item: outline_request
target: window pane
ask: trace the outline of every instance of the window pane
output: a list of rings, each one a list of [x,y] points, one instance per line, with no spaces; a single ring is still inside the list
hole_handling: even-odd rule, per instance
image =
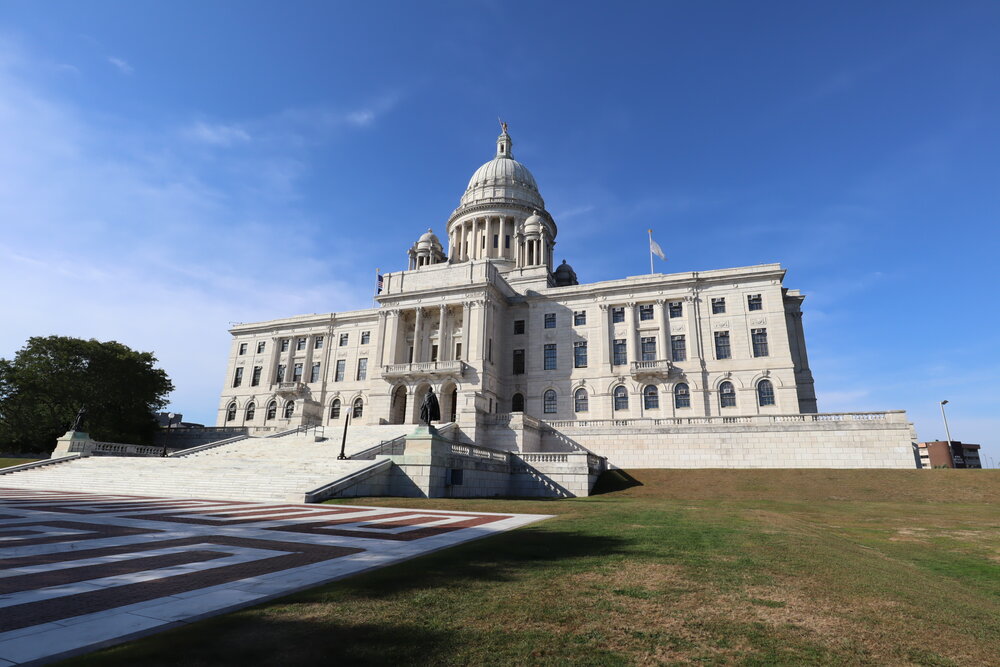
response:
[[[343,381],[345,376],[346,364],[346,360],[341,359],[336,361],[335,381]]]
[[[641,361],[656,361],[656,341],[655,337],[643,337],[641,340]]]
[[[624,322],[624,307],[616,307],[611,309],[612,311],[612,323],[619,323]]]
[[[628,396],[626,388],[622,386],[617,386],[614,391],[614,410],[628,410]]]
[[[647,321],[653,319],[653,305],[649,304],[639,305],[639,317],[640,321]]]
[[[772,383],[768,380],[761,380],[758,384],[757,389],[759,406],[775,405],[775,397]]]
[[[675,408],[690,408],[690,397],[688,385],[684,384],[677,384],[674,391],[675,403]]]
[[[677,318],[682,317],[683,312],[682,307],[682,302],[669,302],[669,318]]]
[[[557,403],[556,392],[553,390],[547,390],[543,396],[543,412],[549,414],[556,413]]]
[[[574,343],[574,366],[577,368],[587,368],[587,341],[579,341]]]
[[[716,359],[731,359],[731,352],[729,335],[729,331],[718,331],[714,333],[715,341]]]
[[[544,314],[544,328],[555,328],[556,324],[556,316],[554,313]]]
[[[615,339],[613,345],[614,365],[623,365],[627,363],[627,354],[626,341],[623,339]]]
[[[293,381],[297,382],[302,380],[303,370],[303,363],[296,363],[293,367]]]
[[[721,407],[736,407],[736,399],[734,387],[731,382],[726,381],[721,384],[719,389],[720,395],[720,403]]]
[[[726,312],[725,298],[712,298],[711,302],[712,306],[712,314],[721,314]]]
[[[686,350],[685,335],[673,335],[671,338],[671,354],[672,361],[676,362],[685,361],[686,359]]]
[[[345,333],[344,333],[340,335],[339,340],[339,346],[346,346],[348,343],[349,338],[349,334]]]
[[[525,327],[525,320],[514,320],[514,334],[516,335],[524,333]]]
[[[525,352],[522,348],[518,350],[513,350],[513,374],[517,375],[524,374],[525,370]]]
[[[581,388],[576,391],[574,398],[574,408],[575,412],[587,412],[589,408],[589,403],[587,391]]]
[[[366,345],[370,343],[370,331],[363,331],[361,334],[361,340],[360,342],[362,345]]]
[[[647,385],[644,389],[643,393],[644,407],[646,409],[658,409],[659,405],[658,396],[658,391],[656,387],[652,385]]]
[[[276,382],[279,383],[283,382],[285,377],[285,371],[286,367],[284,365],[280,365],[277,367],[276,378]]]
[[[760,328],[762,329],[752,329],[752,340],[754,357],[764,357],[769,356],[769,353],[766,329]]]
[[[242,355],[246,354],[248,345],[246,344],[248,343],[241,343],[239,346],[239,350],[238,355]]]
[[[586,311],[574,311],[574,326],[581,326],[586,324]]]
[[[544,344],[543,370],[553,370],[557,369],[556,344]]]
[[[518,393],[512,396],[511,407],[512,412],[524,412],[524,398],[522,394]]]
[[[264,352],[266,344],[264,341],[262,341],[257,343],[257,353],[259,354]]]
[[[754,295],[748,295],[748,310],[755,311],[762,310],[762,298],[760,294]]]
[[[320,377],[320,362],[316,362],[312,364],[311,371],[310,382],[315,382],[319,381]]]
[[[235,374],[233,383],[232,387],[238,387],[242,384],[243,371],[243,367],[237,367],[235,370]]]
[[[253,369],[251,381],[251,386],[259,386],[262,371],[262,367],[257,366]]]
[[[306,345],[306,338],[298,338],[296,346],[296,350],[300,351],[305,349]]]
[[[367,368],[367,358],[361,358],[358,360],[357,375],[357,380],[366,380]]]

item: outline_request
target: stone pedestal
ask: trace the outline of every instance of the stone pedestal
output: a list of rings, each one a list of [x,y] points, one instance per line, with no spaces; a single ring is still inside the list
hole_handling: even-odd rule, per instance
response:
[[[57,444],[50,458],[57,458],[65,456],[72,453],[73,449],[82,453],[86,452],[88,444],[93,442],[88,433],[73,431],[69,431],[57,440]],[[80,446],[73,447],[75,444]]]

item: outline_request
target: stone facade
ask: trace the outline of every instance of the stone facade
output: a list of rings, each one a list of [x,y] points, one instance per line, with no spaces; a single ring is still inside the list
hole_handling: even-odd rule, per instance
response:
[[[446,226],[447,250],[429,229],[408,251],[408,270],[385,274],[376,309],[300,316],[232,327],[233,340],[217,420],[219,426],[247,426],[252,432],[277,431],[304,424],[341,425],[350,411],[354,423],[417,423],[423,396],[431,387],[440,398],[443,422],[457,422],[464,442],[535,452],[546,443],[535,426],[497,430],[497,415],[520,415],[563,424],[600,420],[635,420],[636,429],[653,420],[814,414],[817,407],[802,323],[803,294],[783,286],[785,270],[777,264],[673,274],[652,274],[581,285],[569,264],[553,265],[558,229],[528,169],[513,159],[512,141],[505,129],[498,139],[496,156],[477,170]],[[677,465],[688,458],[613,447],[588,430],[584,440],[623,458],[623,465]],[[755,431],[737,426],[703,442],[738,442],[741,431],[750,439]],[[819,443],[804,456],[820,466],[839,462]],[[778,443],[792,442],[779,429],[770,431]],[[726,456],[724,465],[740,465],[741,457]],[[686,445],[666,438],[670,452]],[[707,466],[712,456],[695,456]]]

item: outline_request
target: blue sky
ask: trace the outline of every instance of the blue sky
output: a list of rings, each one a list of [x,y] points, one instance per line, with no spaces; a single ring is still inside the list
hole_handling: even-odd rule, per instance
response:
[[[30,335],[63,334],[117,340],[157,355],[177,386],[171,408],[196,421],[212,422],[224,373],[229,323],[367,306],[374,269],[405,269],[406,250],[427,226],[442,231],[472,172],[494,152],[498,113],[509,122],[516,157],[531,169],[560,228],[556,260],[568,259],[585,283],[647,272],[647,227],[669,256],[665,273],[779,262],[787,268],[786,286],[803,290],[807,338],[822,411],[907,409],[922,439],[944,438],[937,401],[947,398],[953,437],[983,445],[1000,464],[1000,370],[995,280],[999,212],[1000,4],[993,2],[644,2],[640,3],[522,2],[5,2],[0,11],[0,280],[3,287],[0,356],[10,357]]]

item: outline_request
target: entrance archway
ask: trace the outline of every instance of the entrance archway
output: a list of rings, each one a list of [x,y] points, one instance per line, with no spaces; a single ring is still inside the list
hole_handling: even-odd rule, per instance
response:
[[[401,385],[391,392],[390,407],[389,424],[402,424],[406,423],[407,392],[405,386]]]
[[[441,393],[439,397],[441,412],[441,422],[444,423],[456,421],[457,413],[457,388],[454,382],[448,382],[441,387]]]

